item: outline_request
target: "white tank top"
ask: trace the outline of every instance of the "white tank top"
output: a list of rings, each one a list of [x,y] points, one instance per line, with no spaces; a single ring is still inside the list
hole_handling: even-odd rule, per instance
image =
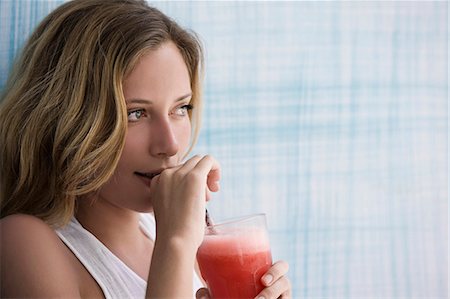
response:
[[[56,232],[59,237],[67,246],[84,266],[96,281],[102,290],[106,299],[145,298],[147,282],[133,271],[92,234],[88,231],[74,218],[64,227],[57,229]],[[155,240],[156,232],[155,220],[152,214],[141,214],[140,221],[140,226],[143,231],[150,239]],[[195,298],[196,291],[203,286],[196,272],[194,270],[193,291],[193,298]]]

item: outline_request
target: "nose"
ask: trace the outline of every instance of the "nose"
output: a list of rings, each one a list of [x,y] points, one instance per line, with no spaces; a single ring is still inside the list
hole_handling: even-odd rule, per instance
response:
[[[151,142],[150,151],[153,156],[165,158],[166,157],[170,157],[175,155],[178,153],[179,149],[177,138],[169,119],[165,118],[162,118],[154,122],[151,137]]]

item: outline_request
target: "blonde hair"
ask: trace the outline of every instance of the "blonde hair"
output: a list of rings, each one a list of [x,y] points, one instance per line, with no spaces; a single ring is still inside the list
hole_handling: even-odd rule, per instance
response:
[[[111,177],[119,160],[124,143],[127,125],[127,114],[122,89],[122,82],[141,56],[169,40],[176,44],[186,62],[191,80],[193,113],[191,117],[193,131],[191,149],[197,138],[200,125],[201,95],[200,85],[203,71],[203,57],[201,45],[196,35],[182,28],[158,10],[147,5],[145,1],[133,0],[75,0],[63,4],[44,19],[30,37],[15,68],[10,75],[0,108],[0,199],[1,217],[16,213],[24,213],[34,215],[54,226],[64,225],[74,213],[76,198],[95,191]]]

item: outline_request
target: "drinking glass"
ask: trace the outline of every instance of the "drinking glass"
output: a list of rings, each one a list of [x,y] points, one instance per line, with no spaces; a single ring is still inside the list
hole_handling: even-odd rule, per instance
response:
[[[261,282],[261,278],[272,265],[272,259],[269,241],[265,214],[255,214],[232,219],[218,224],[206,226],[204,239],[197,253],[197,258],[202,276],[206,282],[213,299],[232,298],[253,298],[264,288]]]

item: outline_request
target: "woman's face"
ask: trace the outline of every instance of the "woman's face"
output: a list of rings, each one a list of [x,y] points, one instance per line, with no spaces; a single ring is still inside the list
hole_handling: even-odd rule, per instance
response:
[[[142,212],[151,211],[150,192],[150,185],[151,177],[166,168],[178,165],[189,147],[191,131],[191,124],[188,113],[190,108],[191,92],[190,80],[187,67],[179,51],[174,43],[166,42],[140,59],[133,70],[125,79],[123,83],[123,88],[128,114],[128,129],[122,154],[114,174],[108,182],[100,190],[98,200],[104,200],[114,205]]]

